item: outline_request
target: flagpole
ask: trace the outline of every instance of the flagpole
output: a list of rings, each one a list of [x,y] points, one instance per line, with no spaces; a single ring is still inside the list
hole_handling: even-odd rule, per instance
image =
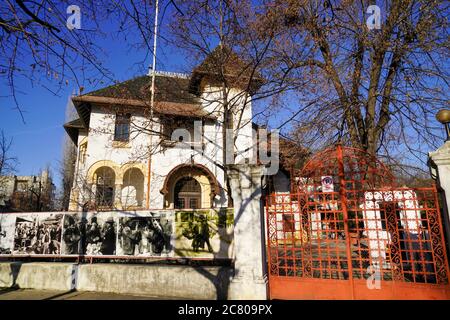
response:
[[[159,0],[156,0],[155,7],[156,5],[155,12],[155,17],[153,39],[153,54],[152,69],[151,92],[150,110],[149,114],[150,122],[150,143],[149,148],[148,173],[147,198],[146,199],[146,208],[149,209],[150,207],[150,198],[151,176],[152,149],[152,140],[153,134],[152,130],[153,124],[153,112],[154,108],[155,88],[156,64],[157,37],[158,21],[159,4]]]

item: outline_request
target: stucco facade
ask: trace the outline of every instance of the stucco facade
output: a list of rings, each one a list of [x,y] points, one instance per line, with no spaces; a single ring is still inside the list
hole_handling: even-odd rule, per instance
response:
[[[99,172],[107,173],[109,181],[113,181],[113,209],[160,209],[175,207],[174,190],[177,179],[189,176],[196,180],[201,187],[201,198],[198,208],[227,207],[228,201],[223,166],[223,132],[224,114],[221,93],[223,89],[202,82],[198,102],[207,117],[182,117],[182,126],[194,126],[195,120],[204,133],[193,143],[175,143],[177,134],[173,140],[157,132],[163,132],[163,119],[173,116],[155,112],[151,121],[144,108],[93,102],[89,104],[88,128],[80,127],[77,131],[76,141],[78,148],[74,180],[69,210],[81,210],[86,206],[95,202]],[[226,153],[233,155],[226,160],[235,163],[247,161],[254,162],[251,97],[238,89],[230,89],[227,95],[228,100],[233,99],[233,121],[232,130],[235,141],[230,144],[234,151]],[[130,116],[129,140],[124,142],[115,140],[116,113],[122,108],[126,109]],[[167,78],[171,76],[176,80],[174,75],[163,75]],[[154,134],[149,133],[149,127]]]

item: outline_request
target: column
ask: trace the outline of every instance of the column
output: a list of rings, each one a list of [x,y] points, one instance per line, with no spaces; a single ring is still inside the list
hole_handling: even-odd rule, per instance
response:
[[[80,199],[79,199],[80,197],[78,189],[73,188],[70,193],[69,204],[68,210],[71,211],[77,211],[79,210],[81,206],[79,205]]]
[[[114,208],[117,209],[122,210],[122,203],[121,198],[122,188],[122,184],[115,184],[114,195]]]
[[[90,183],[92,184],[88,184],[88,189],[90,190],[90,194],[88,196],[89,199],[95,199],[96,195],[97,185],[94,183]]]
[[[254,165],[243,164],[229,166],[228,174],[230,179],[230,185],[234,202],[234,240],[235,256],[234,265],[235,269],[234,276],[230,284],[229,293],[229,299],[250,299],[263,300],[267,299],[267,280],[265,256],[264,226],[263,219],[264,219],[263,208],[261,204],[261,187],[262,167]]]
[[[428,162],[431,170],[432,176],[436,179],[441,192],[441,198],[443,201],[443,223],[444,231],[447,235],[447,239],[450,239],[450,171],[450,140],[447,140],[440,148],[433,152],[429,152],[429,160]],[[450,254],[450,244],[447,248],[447,254]]]
[[[82,202],[82,206],[86,202],[94,203],[95,205],[97,198],[96,200],[97,187],[96,183],[93,183],[88,185],[88,194],[83,196],[84,198]]]

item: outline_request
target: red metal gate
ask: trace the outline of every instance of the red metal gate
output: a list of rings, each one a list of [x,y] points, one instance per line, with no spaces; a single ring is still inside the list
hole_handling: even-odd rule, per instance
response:
[[[338,146],[315,155],[296,176],[296,191],[289,194],[273,194],[267,197],[266,206],[268,241],[267,245],[269,272],[270,299],[450,299],[449,270],[436,186],[420,188],[397,187],[390,171],[379,161],[360,150]]]

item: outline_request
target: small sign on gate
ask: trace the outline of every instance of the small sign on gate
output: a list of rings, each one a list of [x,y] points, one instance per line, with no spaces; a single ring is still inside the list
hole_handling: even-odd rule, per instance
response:
[[[334,192],[334,188],[333,177],[331,176],[322,176],[321,179],[322,188],[322,192]]]

